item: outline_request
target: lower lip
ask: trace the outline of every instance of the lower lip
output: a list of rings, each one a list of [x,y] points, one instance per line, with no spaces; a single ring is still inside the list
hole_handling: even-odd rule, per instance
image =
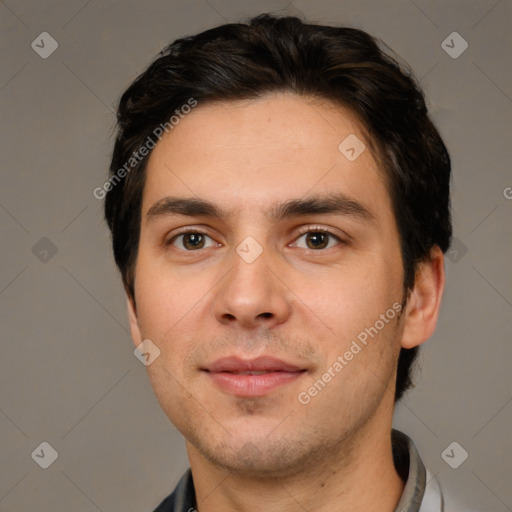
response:
[[[238,397],[246,397],[263,396],[275,389],[286,384],[293,382],[303,375],[304,371],[294,372],[277,371],[256,375],[238,374],[226,372],[206,372],[213,381],[221,390]]]

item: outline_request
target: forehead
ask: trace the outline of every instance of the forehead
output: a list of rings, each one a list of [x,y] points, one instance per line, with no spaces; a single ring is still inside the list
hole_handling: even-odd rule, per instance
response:
[[[253,100],[218,102],[197,106],[178,123],[155,147],[148,161],[146,181],[143,198],[143,215],[156,202],[167,196],[195,197],[209,200],[225,210],[238,215],[251,215],[284,199],[297,199],[306,195],[339,192],[369,205],[383,207],[389,204],[382,173],[370,151],[362,129],[354,116],[338,105],[320,99],[300,97],[290,93],[277,93]]]

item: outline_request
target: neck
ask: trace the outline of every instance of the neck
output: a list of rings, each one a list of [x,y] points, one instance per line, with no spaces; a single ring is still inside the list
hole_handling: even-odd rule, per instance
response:
[[[321,463],[311,467],[304,468],[300,473],[281,478],[255,478],[221,469],[209,462],[187,441],[187,447],[193,476],[197,502],[198,512],[232,511],[255,512],[263,509],[267,512],[295,512],[299,509],[321,512],[334,511],[366,512],[370,510],[377,512],[393,512],[400,498],[404,485],[394,467],[391,442],[391,422],[377,431],[369,425],[344,442],[342,447]]]

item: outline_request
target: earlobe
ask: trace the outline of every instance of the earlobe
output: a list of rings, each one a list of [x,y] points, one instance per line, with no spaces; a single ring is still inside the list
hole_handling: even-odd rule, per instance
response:
[[[142,342],[142,338],[139,325],[138,326],[138,321],[133,299],[126,295],[128,314],[130,327],[131,337],[136,347]]]
[[[414,288],[411,292],[405,312],[404,326],[401,344],[403,348],[409,349],[419,345],[428,339],[433,333],[437,323],[445,281],[444,264],[444,256],[440,248],[436,246],[432,249],[429,257],[418,265],[416,273]]]

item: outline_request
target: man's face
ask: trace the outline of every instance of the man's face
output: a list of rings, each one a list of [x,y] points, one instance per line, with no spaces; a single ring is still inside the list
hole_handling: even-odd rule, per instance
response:
[[[136,319],[132,314],[132,333],[136,344],[147,338],[160,348],[160,355],[147,369],[156,395],[167,416],[185,436],[190,456],[202,457],[223,467],[252,475],[289,475],[303,464],[347,448],[352,435],[373,425],[391,422],[396,362],[400,348],[403,325],[388,311],[402,302],[403,273],[399,237],[384,179],[353,116],[332,104],[288,94],[271,94],[260,100],[199,105],[156,145],[149,160],[143,198],[140,240],[135,276]],[[213,204],[225,217],[181,209],[179,215],[166,198],[202,200]],[[303,200],[341,197],[336,211],[317,213],[309,202],[298,209],[277,210],[281,204]],[[352,162],[352,151],[339,144],[353,133],[367,148]],[[242,374],[255,369],[259,375]]]

